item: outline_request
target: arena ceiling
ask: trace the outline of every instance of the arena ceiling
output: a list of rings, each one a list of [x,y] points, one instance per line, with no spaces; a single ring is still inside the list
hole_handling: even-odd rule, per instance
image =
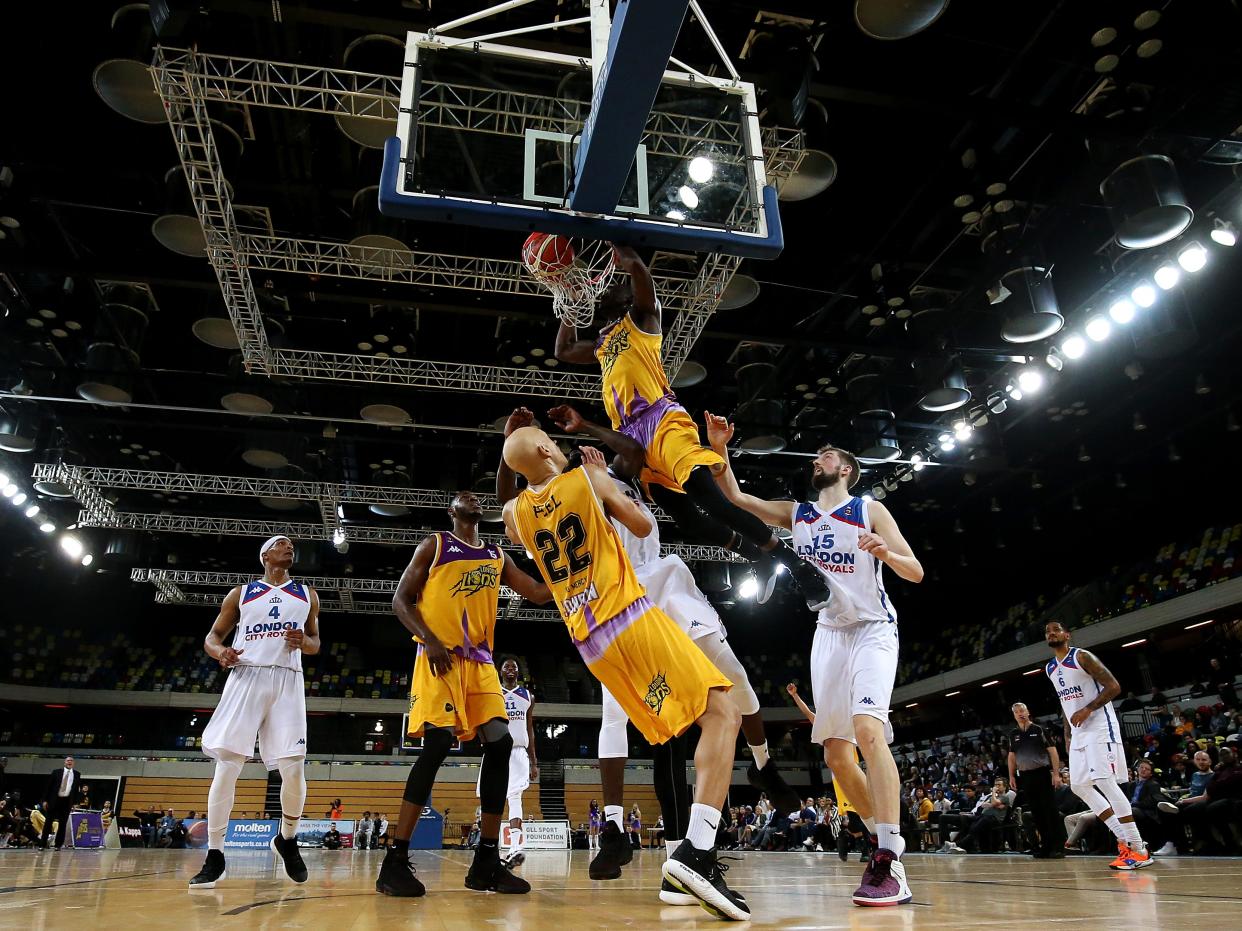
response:
[[[1232,389],[1238,261],[1210,232],[1242,221],[1238,10],[1225,2],[954,2],[923,32],[894,42],[864,34],[849,4],[703,2],[703,9],[742,73],[764,89],[762,123],[803,129],[810,156],[785,196],[833,181],[817,195],[782,202],[787,248],[776,262],[745,261],[689,351],[679,393],[688,409],[735,413],[751,452],[734,463],[758,494],[805,494],[806,454],[823,441],[897,457],[870,465],[863,487],[890,500],[916,547],[933,550],[946,577],[1038,554],[1040,519],[1063,513],[1087,530],[1108,514],[1129,520],[1176,478],[1193,476],[1238,450]],[[272,377],[247,375],[186,185],[183,161],[158,96],[128,101],[148,122],[128,118],[104,100],[126,70],[96,71],[104,60],[153,62],[155,40],[145,11],[95,4],[75,12],[29,4],[3,38],[10,104],[0,148],[0,403],[6,435],[21,437],[2,467],[42,510],[35,521],[4,520],[35,554],[55,538],[37,531],[45,517],[60,530],[77,522],[80,501],[38,494],[30,478],[36,463],[66,463],[113,512],[134,515],[116,529],[79,529],[99,568],[187,566],[236,571],[252,566],[252,535],[272,521],[321,526],[320,542],[301,555],[318,574],[391,579],[406,559],[391,548],[443,520],[438,492],[489,484],[501,442],[495,423],[520,403],[540,413],[563,398],[591,399],[594,373],[552,359],[555,320],[538,291],[479,278],[479,289],[453,288],[453,267],[381,268],[347,245],[362,235],[388,235],[417,254],[517,260],[520,235],[380,218],[372,208],[379,167],[375,120],[211,99],[207,104],[261,319],[271,346],[303,355],[346,353],[372,360],[360,370],[287,369]],[[482,4],[383,1],[261,3],[171,3],[164,49],[390,76],[395,82],[402,57],[395,40]],[[1207,263],[1075,361],[1051,352],[1194,240],[1207,247]],[[1117,228],[1154,196],[1194,212],[1188,229],[1154,249],[1121,247]],[[479,28],[491,31],[580,14],[581,3],[540,0]],[[394,488],[393,497],[280,493],[294,482]],[[707,70],[717,61],[701,30],[684,28],[677,57]],[[586,35],[571,29],[524,38],[540,48],[581,53]],[[659,257],[667,287],[703,274],[703,260]],[[419,379],[374,377],[376,362],[424,360]],[[1002,337],[1053,322],[1055,309],[1066,320],[1060,332],[1026,343]],[[1120,180],[1110,210],[1100,186],[1121,166],[1156,154]],[[1013,398],[1023,369],[1041,374],[1041,389]],[[934,390],[968,402],[945,412],[927,409]],[[215,476],[268,485],[207,487]],[[344,530],[348,553],[333,550],[333,531]],[[802,85],[810,97],[804,113],[792,102]],[[863,0],[863,19],[887,6]]]

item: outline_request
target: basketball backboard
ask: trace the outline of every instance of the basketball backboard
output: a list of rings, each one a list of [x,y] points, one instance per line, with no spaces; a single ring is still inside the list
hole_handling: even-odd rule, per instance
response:
[[[783,244],[775,194],[766,171],[763,132],[758,125],[754,87],[734,76],[714,77],[675,62],[658,73],[653,103],[641,113],[641,133],[637,139],[617,139],[600,115],[603,80],[624,80],[609,39],[606,3],[602,20],[593,9],[594,53],[578,57],[489,40],[503,35],[466,39],[445,36],[444,31],[408,34],[397,137],[387,142],[380,206],[389,215],[628,242],[633,245],[770,258],[778,254]],[[574,210],[570,204],[587,154],[580,145],[630,166],[618,199],[603,211]],[[613,46],[622,23],[611,32]]]

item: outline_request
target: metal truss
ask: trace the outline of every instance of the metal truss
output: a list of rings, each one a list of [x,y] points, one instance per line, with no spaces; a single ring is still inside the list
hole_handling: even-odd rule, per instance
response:
[[[250,274],[250,268],[396,281],[444,287],[497,290],[533,296],[541,293],[517,262],[353,247],[347,245],[243,234],[238,228],[208,119],[208,101],[395,120],[400,80],[394,77],[212,55],[158,46],[153,63],[153,72],[206,241],[208,256],[221,287],[226,309],[237,333],[247,370],[252,374],[450,390],[480,390],[590,400],[598,397],[598,379],[591,375],[477,365],[465,367],[443,362],[273,349],[268,344]],[[737,268],[738,261],[718,258],[705,264],[706,273],[690,282],[674,279],[656,282],[665,306],[677,315],[666,351],[665,370],[676,376]],[[777,157],[773,177],[796,168],[801,135],[774,135]]]
[[[392,605],[387,602],[363,602],[351,601],[347,604],[343,596],[339,600],[321,597],[320,602],[321,613],[330,614],[341,613],[346,614],[392,616]],[[218,608],[221,599],[218,594],[203,592],[193,592],[183,593],[180,598],[169,598],[161,592],[156,592],[155,603],[211,608]],[[561,621],[559,614],[538,609],[524,608],[506,611],[503,617],[508,620],[551,623],[557,623]]]

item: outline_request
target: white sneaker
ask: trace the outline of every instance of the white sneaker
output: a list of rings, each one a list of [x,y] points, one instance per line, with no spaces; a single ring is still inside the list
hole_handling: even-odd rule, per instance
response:
[[[820,844],[816,844],[814,848],[815,852],[824,852],[824,847]]]
[[[1168,841],[1167,843],[1157,850],[1153,851],[1154,854],[1158,856],[1172,856],[1177,854],[1177,849],[1172,841]]]
[[[813,838],[809,837],[802,842],[803,846],[809,849],[814,846],[814,842]]]
[[[965,854],[968,852],[963,848],[955,843],[951,843],[949,847],[949,853],[954,854]]]
[[[1160,801],[1157,805],[1158,809],[1162,812],[1170,814],[1178,814],[1180,810],[1176,804],[1166,801]]]

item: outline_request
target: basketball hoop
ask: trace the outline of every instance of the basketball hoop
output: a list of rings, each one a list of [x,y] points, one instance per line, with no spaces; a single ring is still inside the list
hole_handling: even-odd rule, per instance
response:
[[[529,274],[552,293],[554,314],[566,324],[576,327],[587,327],[592,321],[596,301],[609,285],[615,268],[615,261],[612,246],[606,242],[564,237],[545,233],[533,233],[526,239],[522,251],[523,262]]]

